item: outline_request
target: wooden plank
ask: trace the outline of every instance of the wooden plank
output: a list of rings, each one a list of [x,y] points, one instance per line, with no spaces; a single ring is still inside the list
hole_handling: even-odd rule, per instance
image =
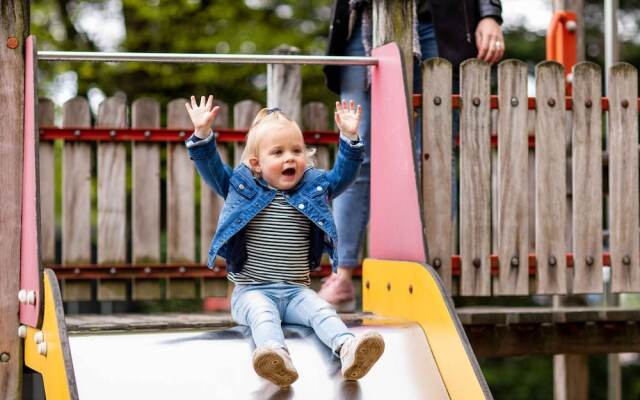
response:
[[[129,281],[125,280],[121,280],[109,279],[105,280],[101,279],[97,281],[97,297],[98,301],[123,301],[127,300],[128,296],[128,285]],[[108,308],[108,306],[104,308]]]
[[[167,149],[167,261],[171,263],[176,262],[195,262],[195,177],[193,164],[183,143],[168,143]],[[167,106],[167,128],[184,129],[184,137],[187,138],[194,129],[185,108],[185,99],[171,100]]]
[[[300,69],[300,65],[290,64],[267,64],[267,107],[271,108],[276,107],[280,108],[283,112],[300,125],[302,125],[301,103],[302,97],[301,93],[302,89],[302,79]],[[300,53],[299,49],[286,45],[282,45],[273,50],[273,54],[286,55],[296,55]]]
[[[233,109],[234,119],[234,129],[249,129],[257,113],[262,107],[260,104],[252,100],[244,100],[235,104]],[[240,164],[241,155],[244,150],[244,143],[235,142],[233,147],[234,155],[234,165],[236,166]]]
[[[199,260],[201,264],[206,264],[208,257],[208,251],[213,237],[217,228],[217,224],[220,212],[224,203],[224,199],[220,196],[200,178],[200,256]],[[221,107],[212,129],[222,128],[229,128],[229,108],[227,104],[216,99],[213,105]],[[227,145],[223,143],[218,143],[218,151],[224,163],[228,164],[229,158]]]
[[[389,43],[394,42],[398,45],[405,66],[404,71],[404,79],[407,98],[413,93],[413,64],[414,60],[413,45],[413,30],[414,22],[413,1],[379,0],[374,0],[371,2],[372,30],[372,46],[375,48]],[[410,111],[408,115],[414,115]]]
[[[197,296],[197,285],[198,281],[190,278],[186,279],[178,279],[172,278],[167,281],[167,298],[174,299],[195,299]]]
[[[640,290],[640,234],[638,229],[639,211],[638,176],[638,128],[636,100],[638,96],[637,84],[637,69],[628,63],[618,63],[610,69],[608,78],[609,102],[609,181],[610,243],[612,279],[612,292],[636,292]]]
[[[145,263],[160,263],[160,145],[155,143],[145,143],[137,142],[133,144],[132,155],[132,239],[132,260],[134,264]],[[132,122],[130,127],[139,129],[150,128],[160,128],[160,105],[156,100],[149,98],[140,98],[133,102],[131,108]]]
[[[154,279],[134,279],[132,283],[132,291],[131,296],[132,300],[155,300],[163,298],[163,284],[164,280]]]
[[[436,269],[447,291],[451,294],[452,288],[451,257],[454,253],[453,246],[454,223],[452,205],[452,127],[451,104],[452,82],[452,64],[443,58],[432,58],[422,64],[423,97],[422,102],[423,115],[422,140],[423,145],[422,166],[422,191],[425,232],[429,250],[428,263]]]
[[[322,102],[310,102],[303,106],[302,110],[303,130],[328,130],[328,113],[327,108]],[[317,168],[328,170],[330,167],[330,162],[329,145],[316,145],[315,159]]]
[[[92,300],[92,288],[91,281],[64,280],[61,285],[63,297],[63,300],[67,302],[82,301],[88,301]]]
[[[498,69],[498,99],[502,106],[498,123],[498,210],[498,252],[500,262],[498,290],[500,295],[528,295],[528,254],[529,247],[528,228],[528,178],[527,79],[527,66],[524,62],[516,60],[508,60],[501,63]]]
[[[23,358],[21,339],[16,335],[16,330],[19,325],[19,303],[17,299],[20,283],[21,198],[22,188],[23,132],[25,82],[25,45],[24,40],[29,31],[29,6],[21,1],[8,0],[2,3],[2,21],[0,28],[0,77],[0,101],[3,111],[0,115],[0,184],[1,189],[0,194],[0,253],[0,273],[3,278],[0,281],[0,333],[0,398],[13,399],[21,398],[21,387]]]
[[[536,122],[536,223],[536,249],[538,278],[537,294],[561,294],[566,292],[565,226],[565,198],[566,194],[565,175],[566,158],[565,153],[565,125],[563,105],[564,95],[564,69],[560,64],[553,62],[544,62],[536,65],[536,103],[537,107]]]
[[[133,264],[160,263],[160,223],[161,219],[160,208],[160,144],[135,142],[132,146],[132,197],[131,224],[132,260]],[[134,101],[131,106],[132,128],[160,128],[160,104],[152,98],[141,98]],[[132,300],[150,300],[162,298],[162,279],[133,279],[132,284]]]
[[[63,183],[62,198],[62,260],[63,264],[81,263],[86,264],[91,262],[91,145],[83,142],[65,142],[63,150],[63,174],[62,179]],[[85,98],[77,97],[66,102],[63,106],[62,128],[91,128],[91,119],[88,102]]]
[[[92,161],[91,144],[80,142],[65,142],[63,146],[62,197],[62,264],[86,264],[91,263],[91,168]],[[88,101],[82,97],[76,97],[66,102],[63,106],[62,128],[84,128],[91,127],[91,119]],[[91,281],[85,280],[73,280],[64,282],[63,299],[67,301],[91,300]]]
[[[98,143],[97,156],[97,180],[98,184],[97,195],[98,218],[97,235],[97,263],[121,263],[126,262],[127,238],[126,201],[126,145],[122,143]],[[126,104],[121,98],[113,97],[105,100],[100,104],[96,123],[96,127],[115,128],[125,127],[127,123],[126,114]],[[117,280],[98,280],[97,297],[98,301],[127,300],[127,281]]]
[[[97,253],[98,263],[117,263],[126,261],[126,229],[127,225],[126,216],[126,145],[122,143],[98,143],[97,157],[98,203],[98,220]],[[96,127],[113,128],[121,128],[126,126],[126,104],[118,98],[107,98],[100,104],[97,118]]]
[[[462,260],[461,295],[487,296],[491,294],[490,259],[490,231],[491,227],[490,190],[490,135],[489,128],[490,64],[473,58],[461,64],[461,84],[460,89],[463,100],[461,109],[460,134],[460,251]]]
[[[55,170],[54,147],[53,142],[40,142],[39,147],[39,164],[40,206],[41,244],[40,242],[41,255],[43,263],[52,263],[56,262],[55,245]],[[45,127],[53,127],[55,123],[54,118],[54,103],[49,99],[41,98],[38,104],[38,125],[40,128]]]
[[[573,166],[572,170],[573,182],[572,188],[573,210],[573,242],[574,264],[573,293],[595,293],[603,291],[602,270],[602,236],[603,213],[602,200],[602,128],[600,99],[601,95],[601,71],[599,66],[593,63],[582,62],[576,65],[573,70],[573,125],[572,148]]]

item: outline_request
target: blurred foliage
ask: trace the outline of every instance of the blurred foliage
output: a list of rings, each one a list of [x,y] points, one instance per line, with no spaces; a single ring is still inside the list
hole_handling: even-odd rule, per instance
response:
[[[286,44],[297,47],[302,54],[323,54],[328,30],[332,0],[291,0],[287,1],[249,0],[242,2],[235,0],[122,0],[121,13],[126,31],[124,39],[114,50],[134,52],[185,53],[233,53],[268,54],[279,45]],[[78,94],[86,94],[91,87],[100,88],[108,97],[121,89],[130,99],[144,96],[154,97],[164,105],[168,100],[196,94],[212,93],[229,104],[245,99],[252,99],[266,103],[266,65],[137,63],[40,63],[40,81],[44,89],[57,73],[72,70],[78,73]],[[101,51],[98,40],[83,30],[79,20],[90,11],[106,13],[118,2],[106,0],[77,1],[73,0],[32,0],[32,31],[38,38],[38,46],[40,50]],[[326,89],[320,66],[303,66],[303,102],[318,100],[330,103],[334,96]]]

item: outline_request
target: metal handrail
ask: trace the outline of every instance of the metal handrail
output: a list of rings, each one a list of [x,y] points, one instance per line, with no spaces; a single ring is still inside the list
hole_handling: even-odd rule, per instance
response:
[[[243,64],[291,64],[336,65],[377,65],[378,61],[376,58],[366,57],[322,56],[287,55],[252,55],[230,54],[200,54],[178,53],[143,53],[121,52],[76,52],[54,51],[37,51],[38,61],[88,61],[111,62],[154,62],[177,63],[220,63]]]

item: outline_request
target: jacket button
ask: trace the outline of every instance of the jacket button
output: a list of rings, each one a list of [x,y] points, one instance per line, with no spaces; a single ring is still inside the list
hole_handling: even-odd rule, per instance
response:
[[[322,191],[322,186],[317,186],[316,190],[318,191]]]
[[[246,187],[242,184],[239,184],[238,188],[241,190],[242,190]]]
[[[235,220],[236,224],[239,224],[243,221],[241,220],[243,219],[239,218]]]
[[[321,226],[325,225],[324,224],[323,221],[319,221],[318,225],[319,224]]]
[[[305,205],[301,203],[301,204],[298,205],[298,208],[301,210],[305,208]]]

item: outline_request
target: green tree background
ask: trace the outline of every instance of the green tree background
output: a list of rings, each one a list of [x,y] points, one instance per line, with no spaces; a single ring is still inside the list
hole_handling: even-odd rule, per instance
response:
[[[232,53],[265,54],[281,44],[288,44],[299,48],[302,54],[324,54],[331,10],[332,0],[121,0],[122,8],[113,11],[121,15],[125,30],[125,38],[112,50],[133,52]],[[40,63],[39,68],[40,95],[46,95],[62,86],[55,78],[74,70],[78,95],[86,96],[90,89],[98,87],[107,97],[121,90],[127,94],[129,101],[142,96],[151,96],[164,104],[171,99],[196,94],[212,93],[229,104],[250,98],[265,103],[266,67],[253,65],[110,63],[85,63]],[[79,19],[92,10],[104,11],[114,3],[108,0],[33,0],[31,4],[31,30],[38,38],[38,48],[43,50],[100,51],[105,45],[82,29]],[[496,399],[549,399],[553,397],[552,361],[550,357],[526,357],[510,359],[491,359],[479,360]],[[532,74],[534,66],[545,58],[544,32],[532,32],[527,29],[523,26],[512,26],[504,32],[507,46],[505,57],[528,61]],[[620,0],[621,18],[625,31],[621,45],[620,58],[636,66],[640,65],[640,47],[638,43],[638,22],[640,18],[640,0]],[[604,48],[603,29],[604,12],[601,1],[587,0],[585,4],[586,46],[587,60],[603,65]],[[326,89],[320,66],[303,66],[303,102],[321,101],[330,106],[336,96]],[[606,358],[594,355],[590,360],[590,399],[606,399]],[[631,365],[623,368],[623,399],[640,399],[639,365]],[[508,306],[509,298],[502,302]]]

